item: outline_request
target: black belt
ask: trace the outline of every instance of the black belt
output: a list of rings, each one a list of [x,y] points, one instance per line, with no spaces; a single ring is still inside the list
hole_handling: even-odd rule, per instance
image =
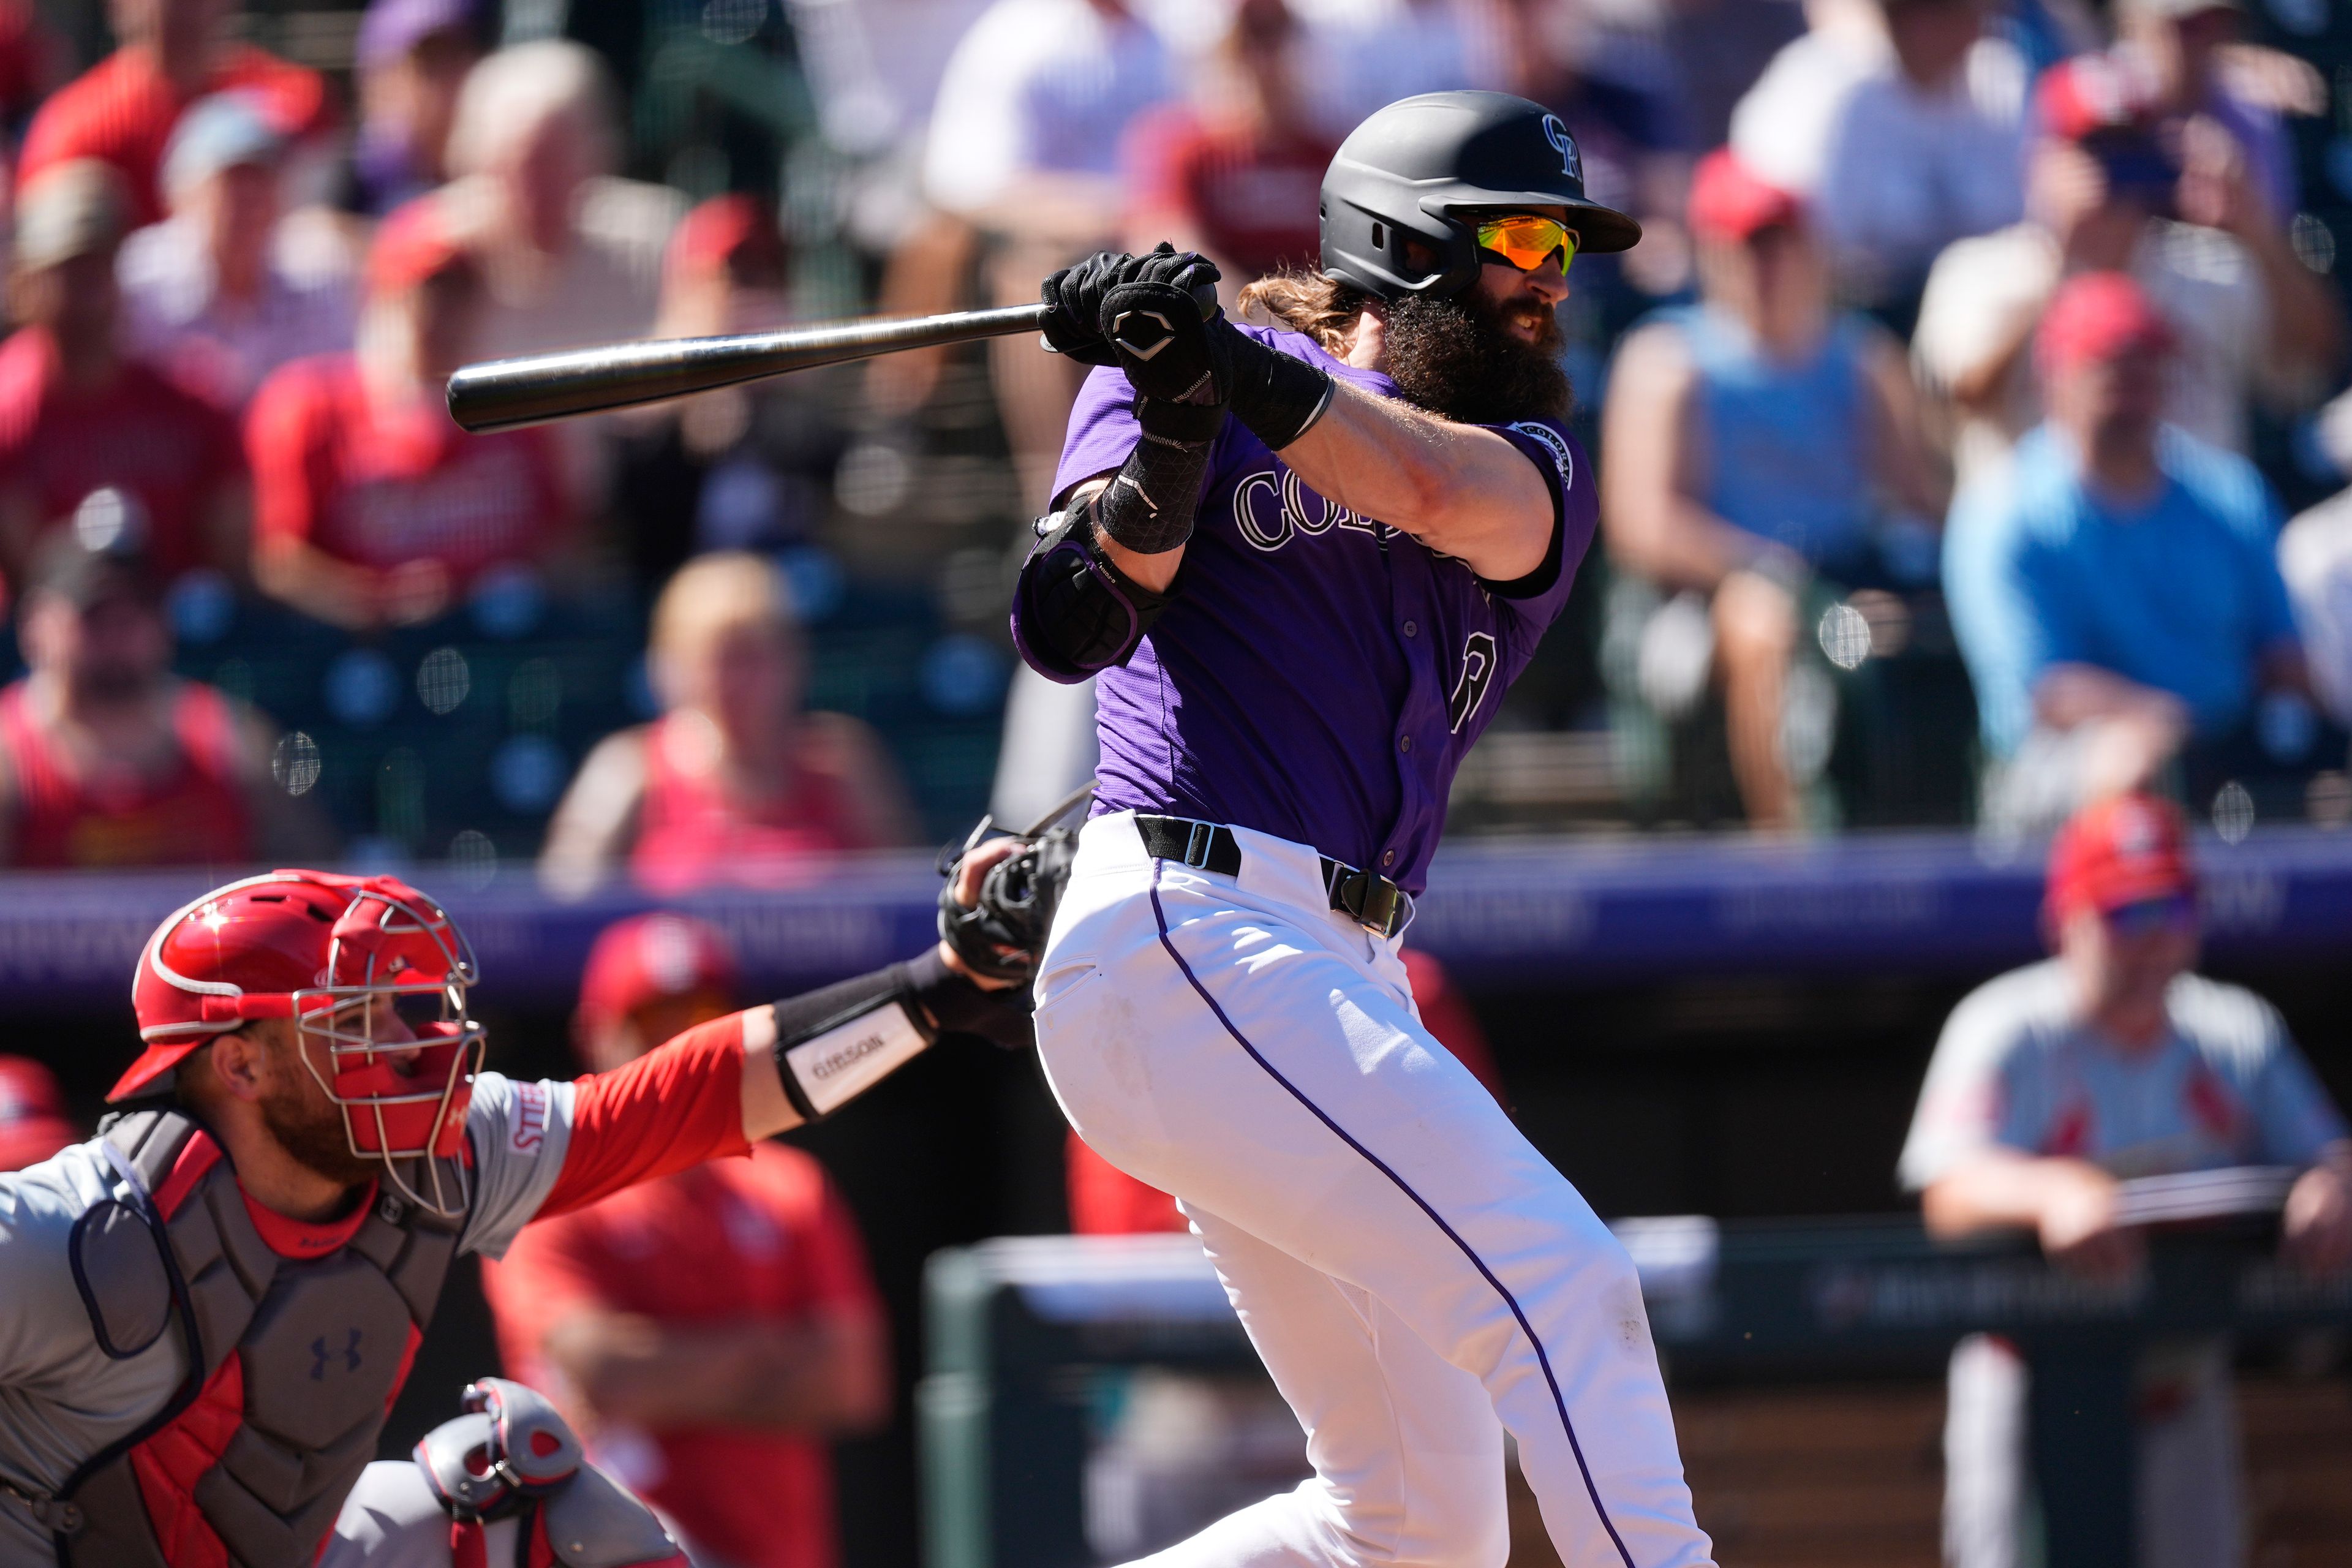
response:
[[[1138,814],[1133,819],[1147,854],[1220,875],[1239,876],[1243,853],[1236,837],[1226,826],[1181,817]],[[1384,876],[1320,856],[1320,867],[1330,909],[1349,915],[1370,932],[1384,937],[1396,936],[1411,921],[1414,908],[1412,897]]]

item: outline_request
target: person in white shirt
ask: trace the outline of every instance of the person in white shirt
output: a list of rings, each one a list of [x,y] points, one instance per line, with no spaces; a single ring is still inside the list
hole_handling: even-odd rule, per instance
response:
[[[1984,0],[1882,0],[1890,51],[1854,89],[1832,121],[1814,206],[1838,272],[1853,297],[1879,301],[1901,300],[1916,289],[1937,253],[1951,241],[2012,224],[2022,215],[2022,114],[2026,68],[2015,49],[1984,35]]]
[[[160,180],[172,216],[127,237],[117,258],[126,331],[132,351],[226,408],[241,408],[268,374],[293,359],[345,350],[352,344],[356,306],[351,252],[325,214],[310,209],[281,216],[281,164],[289,143],[255,102],[233,91],[201,100],[182,116],[167,146]]]
[[[2344,318],[2326,285],[2299,261],[2261,205],[2243,161],[2219,129],[2192,124],[2183,142],[2185,167],[2167,154],[2130,80],[2105,58],[2086,55],[2052,68],[2036,90],[2039,139],[2032,152],[2026,221],[1950,246],[1931,268],[1912,344],[1921,379],[1950,398],[1958,416],[1953,456],[1958,489],[2000,470],[2018,437],[2041,419],[2041,403],[2027,349],[2047,302],[2065,277],[2091,271],[2130,271],[2173,328],[2179,345],[2168,375],[2165,419],[2211,446],[2245,452],[2250,403],[2258,392],[2288,405],[2307,398],[2337,359]]]
[[[597,56],[575,41],[546,39],[499,50],[474,68],[461,90],[445,155],[455,180],[442,195],[485,279],[489,298],[481,320],[479,350],[486,358],[533,353],[647,334],[656,323],[663,252],[687,205],[681,195],[666,187],[614,176],[620,149],[612,85]]]
[[[1034,300],[1037,278],[1114,240],[1128,195],[1118,178],[1121,143],[1138,115],[1179,95],[1180,75],[1164,39],[1124,0],[997,0],[966,31],[948,63],[933,110],[923,163],[924,195],[934,206],[977,229],[986,247],[982,285],[991,303],[1008,305]],[[991,345],[992,378],[1024,495],[1041,498],[1049,488],[1082,367],[1036,353],[1032,340],[1015,335]],[[933,226],[919,243],[934,252],[945,249],[944,226]]]

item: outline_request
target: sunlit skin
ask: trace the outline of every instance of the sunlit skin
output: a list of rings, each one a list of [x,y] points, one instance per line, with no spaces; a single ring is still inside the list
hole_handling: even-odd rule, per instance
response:
[[[326,1094],[336,1069],[326,1040],[299,1032],[291,1019],[262,1019],[217,1037],[182,1064],[180,1091],[192,1113],[221,1144],[247,1193],[268,1209],[291,1219],[320,1224],[346,1214],[381,1166],[375,1160],[349,1154],[343,1111]],[[773,1006],[760,1006],[744,1014],[741,1121],[748,1142],[772,1136],[802,1124],[785,1093],[773,1056],[777,1029]],[[424,1060],[409,1026],[391,1005],[357,1000],[338,1009],[337,1029],[382,1047],[395,1071],[414,1076]],[[1019,847],[1005,837],[984,845],[964,858],[954,885],[957,900],[974,904],[985,872]],[[972,975],[943,943],[939,950],[948,965],[985,990],[1014,984]]]
[[[2117,1179],[2090,1161],[1998,1151],[1978,1155],[1931,1184],[1923,1195],[1923,1214],[1931,1233],[1958,1237],[1987,1229],[2031,1228],[2051,1258],[2092,1276],[2116,1279],[2138,1268],[2146,1254],[2144,1235],[2116,1225]],[[2168,986],[2196,964],[2200,935],[2192,912],[2177,919],[2113,919],[2095,910],[2079,910],[2057,922],[2058,955],[2074,991],[2078,1016],[2111,1047],[2129,1057],[2158,1048],[2169,1029],[2164,1002]],[[2336,1143],[2294,1184],[2282,1213],[2283,1252],[2313,1272],[2334,1272],[2352,1264],[2352,1143]]]

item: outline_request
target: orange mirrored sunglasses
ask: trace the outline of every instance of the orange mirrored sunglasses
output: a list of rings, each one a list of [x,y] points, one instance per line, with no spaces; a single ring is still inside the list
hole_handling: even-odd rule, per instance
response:
[[[1480,223],[1475,229],[1477,246],[1523,271],[1534,271],[1557,250],[1562,272],[1568,271],[1578,248],[1578,236],[1559,220],[1539,216],[1523,215],[1504,216]]]

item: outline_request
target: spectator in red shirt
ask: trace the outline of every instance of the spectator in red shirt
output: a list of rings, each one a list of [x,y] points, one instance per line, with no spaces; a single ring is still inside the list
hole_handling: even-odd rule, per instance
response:
[[[1198,106],[1172,105],[1145,115],[1129,132],[1125,151],[1134,198],[1127,226],[1133,249],[1144,250],[1162,239],[1211,257],[1225,274],[1228,289],[1284,266],[1313,268],[1319,254],[1318,207],[1320,184],[1336,148],[1312,127],[1295,69],[1301,26],[1284,0],[1243,0],[1208,71],[1204,100]]]
[[[150,531],[142,543],[157,570],[167,577],[203,563],[243,575],[250,499],[233,419],[119,349],[116,256],[125,226],[120,176],[101,163],[81,160],[51,167],[24,186],[17,212],[11,300],[21,329],[0,346],[0,569],[20,574],[40,535],[69,516],[85,497],[102,487],[120,487],[137,498]]]
[[[797,1150],[763,1141],[743,1160],[716,1161],[526,1229],[502,1262],[484,1266],[485,1284],[509,1371],[551,1394],[583,1436],[597,1463],[654,1502],[676,1523],[695,1560],[740,1568],[835,1568],[839,1555],[827,1438],[876,1427],[887,1417],[890,1395],[887,1326],[852,1218],[814,1159]],[[583,976],[573,1037],[585,1064],[600,1072],[625,1065],[664,1039],[732,1009],[736,969],[719,933],[700,921],[659,913],[621,921],[599,937]]]
[[[291,139],[308,139],[327,130],[334,117],[320,75],[227,37],[223,23],[233,7],[228,0],[109,0],[109,16],[120,47],[104,60],[53,95],[36,114],[26,133],[19,173],[22,183],[63,162],[89,158],[110,163],[124,176],[135,227],[158,220],[164,213],[157,175],[166,144],[181,110],[199,96],[242,89],[267,105],[274,125]]]
[[[123,520],[136,505],[121,491],[100,491],[79,511],[75,527],[46,543],[18,616],[19,640],[30,674],[0,691],[0,866],[52,868],[178,864],[236,867],[261,859],[308,859],[327,848],[324,826],[308,801],[291,797],[272,780],[275,735],[260,715],[211,687],[170,675],[172,642],[150,573],[136,556],[89,550],[82,539],[134,531]]]
[[[59,1088],[52,1073],[38,1062],[22,1057],[0,1055],[0,1172],[20,1170],[46,1160],[62,1149],[80,1142],[85,1135],[67,1118]]]
[[[773,887],[805,879],[829,855],[912,843],[917,830],[901,783],[874,731],[856,718],[803,708],[806,649],[782,576],[768,560],[745,552],[718,552],[688,562],[664,590],[654,611],[650,653],[654,679],[667,710],[660,720],[609,736],[585,759],[551,822],[540,869],[551,889],[567,895],[583,894],[624,864],[641,886],[665,895],[716,885]]]
[[[1172,1196],[1141,1182],[1111,1164],[1071,1131],[1066,1144],[1066,1167],[1072,1232],[1082,1235],[1122,1235],[1184,1231],[1190,1227]],[[1402,952],[1416,1006],[1433,1037],[1461,1061],[1499,1103],[1509,1106],[1491,1047],[1475,1016],[1440,963],[1426,953],[1408,947]]]
[[[310,616],[352,629],[422,622],[439,616],[484,569],[505,564],[555,565],[572,539],[571,502],[553,441],[541,429],[468,437],[447,416],[443,386],[449,373],[469,358],[482,295],[479,274],[451,231],[438,197],[422,197],[386,218],[369,254],[357,352],[293,362],[265,382],[247,417],[246,441],[257,479],[256,577],[265,591]]]

